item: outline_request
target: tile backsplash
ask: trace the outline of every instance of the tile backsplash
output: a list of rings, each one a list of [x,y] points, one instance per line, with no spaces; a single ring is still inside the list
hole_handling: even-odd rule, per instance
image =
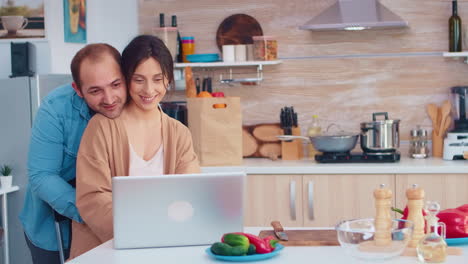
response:
[[[140,33],[151,33],[151,28],[159,24],[159,13],[166,13],[167,25],[171,15],[177,15],[181,36],[195,36],[196,53],[220,53],[216,44],[216,32],[219,24],[228,16],[239,12],[255,17],[262,27],[264,34],[276,36],[278,41],[279,56],[283,63],[278,65],[264,67],[264,81],[257,85],[251,86],[238,84],[231,86],[219,83],[219,73],[225,74],[227,70],[218,68],[208,70],[194,69],[195,74],[201,77],[207,75],[214,78],[214,89],[223,91],[227,96],[241,96],[244,124],[278,122],[280,108],[287,105],[293,105],[299,114],[299,123],[305,127],[313,114],[318,114],[324,128],[331,123],[337,123],[345,130],[359,132],[359,123],[371,121],[372,112],[389,112],[390,119],[401,119],[400,130],[402,140],[409,140],[409,130],[419,125],[431,130],[431,123],[426,113],[425,105],[431,102],[440,103],[449,97],[449,86],[468,85],[468,66],[460,59],[447,59],[440,54],[448,49],[448,19],[451,13],[451,2],[443,0],[381,0],[384,5],[410,23],[407,29],[386,29],[350,32],[342,31],[315,32],[301,30],[297,28],[337,0],[303,0],[285,1],[279,0],[257,1],[238,0],[230,1],[206,0],[189,1],[179,0],[139,0],[139,17]],[[233,68],[234,75],[255,77],[256,67]],[[468,21],[468,1],[459,1],[459,13],[462,21]],[[167,100],[179,100],[184,98],[183,92],[177,92]]]

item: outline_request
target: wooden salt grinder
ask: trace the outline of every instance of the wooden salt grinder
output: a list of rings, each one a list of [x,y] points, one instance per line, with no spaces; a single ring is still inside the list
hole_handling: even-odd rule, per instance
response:
[[[424,221],[424,217],[422,212],[423,208],[423,201],[425,194],[423,189],[419,188],[417,184],[413,184],[411,188],[407,189],[406,194],[408,201],[407,205],[408,207],[408,215],[407,220],[412,221],[414,225],[413,233],[412,238],[409,243],[407,247],[415,248],[420,240],[425,234],[424,229],[425,222]]]
[[[390,244],[392,240],[391,237],[391,226],[392,222],[390,213],[391,207],[392,192],[389,188],[385,188],[385,184],[381,184],[379,189],[374,190],[375,205],[376,209],[375,224],[375,233],[374,240],[376,246],[386,246]]]

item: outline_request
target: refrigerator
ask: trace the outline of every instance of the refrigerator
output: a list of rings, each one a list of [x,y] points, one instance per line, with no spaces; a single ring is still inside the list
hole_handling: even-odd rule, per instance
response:
[[[9,246],[10,262],[12,264],[20,263],[23,264],[28,264],[32,263],[30,255],[24,237],[23,229],[18,217],[22,209],[26,189],[28,180],[27,173],[27,157],[32,123],[41,101],[50,91],[59,86],[71,82],[71,75],[61,74],[48,74],[46,75],[38,75],[31,77],[19,77],[7,79],[0,79],[0,165],[7,164],[11,166],[13,170],[13,185],[19,186],[19,191],[9,194],[7,199],[8,205]],[[0,252],[0,263],[4,263],[2,252],[3,248]]]

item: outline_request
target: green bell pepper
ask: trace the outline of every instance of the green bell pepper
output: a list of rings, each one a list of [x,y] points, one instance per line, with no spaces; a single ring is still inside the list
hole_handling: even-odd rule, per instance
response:
[[[227,233],[229,234],[225,234],[222,238],[221,241],[231,246],[240,246],[245,249],[245,252],[247,252],[249,248],[250,243],[248,238],[246,236],[238,234],[231,233]]]

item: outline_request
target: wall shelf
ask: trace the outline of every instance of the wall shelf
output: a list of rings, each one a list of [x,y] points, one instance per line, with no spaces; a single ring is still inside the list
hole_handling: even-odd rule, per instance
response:
[[[187,66],[194,67],[231,67],[252,66],[273,65],[274,65],[282,63],[282,61],[280,60],[276,60],[272,61],[256,61],[234,62],[217,62],[195,63],[175,63],[174,67],[177,68],[182,68]]]
[[[183,70],[185,67],[189,66],[193,68],[206,68],[225,67],[229,67],[229,77],[224,79],[222,73],[219,79],[221,83],[229,84],[233,83],[246,82],[255,82],[257,83],[263,80],[263,65],[277,65],[283,62],[280,60],[275,60],[273,61],[254,61],[232,62],[217,62],[195,63],[175,63],[174,68]],[[247,66],[257,66],[257,73],[256,77],[250,78],[243,78],[237,79],[233,78],[232,67],[244,67]]]
[[[464,58],[464,62],[468,64],[468,52],[443,52],[443,57],[447,57],[458,58],[460,57]]]

